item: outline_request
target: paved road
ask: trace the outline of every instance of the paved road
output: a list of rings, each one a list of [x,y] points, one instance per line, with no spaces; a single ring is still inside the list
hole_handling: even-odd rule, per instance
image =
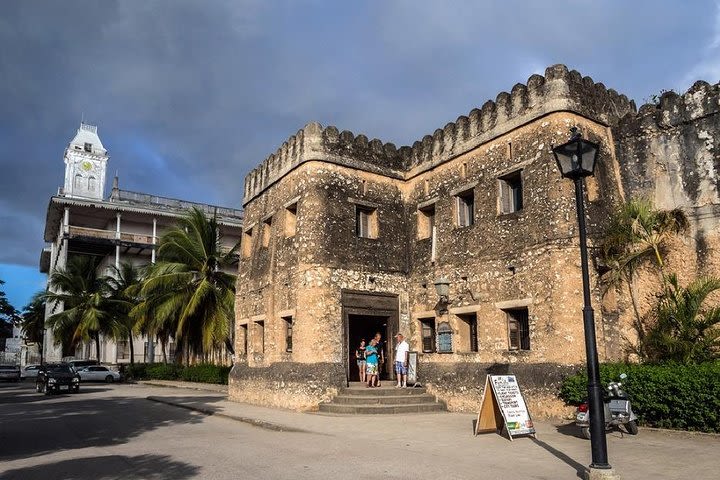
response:
[[[337,417],[274,411],[225,402],[221,394],[137,385],[83,385],[82,394],[47,397],[38,394],[27,384],[0,384],[0,480],[21,480],[198,479],[337,479],[368,477],[375,479],[522,479],[574,479],[589,459],[589,443],[575,436],[576,429],[540,422],[538,439],[522,438],[511,443],[497,435],[471,436],[472,415],[442,414],[411,416]],[[609,439],[610,459],[624,479],[660,478],[716,479],[720,468],[720,438],[642,430],[637,437],[611,435]],[[226,419],[146,400],[149,395],[223,411],[262,416],[305,426],[309,433],[271,431]]]

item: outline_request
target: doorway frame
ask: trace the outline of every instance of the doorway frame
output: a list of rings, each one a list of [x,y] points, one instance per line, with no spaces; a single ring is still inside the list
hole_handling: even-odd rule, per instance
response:
[[[345,372],[345,385],[349,386],[350,373],[349,347],[349,315],[387,316],[387,330],[385,339],[387,347],[386,365],[393,364],[395,346],[392,340],[399,329],[399,295],[387,292],[365,291],[357,290],[341,289],[341,296],[343,331],[342,346],[343,365]],[[392,367],[389,368],[392,376]]]

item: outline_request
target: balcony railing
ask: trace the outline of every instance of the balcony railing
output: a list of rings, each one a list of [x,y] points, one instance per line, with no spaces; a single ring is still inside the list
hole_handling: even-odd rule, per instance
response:
[[[76,237],[87,237],[111,240],[119,240],[123,242],[151,245],[153,244],[153,239],[152,235],[121,232],[120,233],[113,231],[83,227],[69,226],[69,235],[71,238]]]

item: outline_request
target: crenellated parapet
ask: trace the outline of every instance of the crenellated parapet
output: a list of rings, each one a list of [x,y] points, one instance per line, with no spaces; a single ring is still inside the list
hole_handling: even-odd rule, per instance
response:
[[[411,150],[409,170],[424,170],[470,150],[479,145],[546,114],[561,111],[571,111],[608,125],[615,125],[622,117],[636,111],[634,102],[625,96],[605,87],[602,83],[596,83],[589,77],[584,77],[577,71],[570,71],[563,65],[555,65],[546,69],[544,77],[536,74],[529,77],[526,84],[516,84],[510,92],[500,92],[494,101],[488,101],[479,109],[475,108],[455,121],[414,143]]]
[[[402,179],[447,161],[528,122],[553,112],[567,111],[576,113],[608,125],[614,125],[626,115],[636,113],[635,103],[626,97],[563,65],[555,65],[546,69],[544,76],[532,75],[525,84],[516,84],[510,92],[500,92],[494,101],[490,101],[438,129],[431,135],[427,135],[410,146],[397,147],[377,139],[370,140],[364,135],[355,135],[348,131],[339,131],[335,126],[323,127],[318,123],[310,123],[291,137],[259,166],[248,174],[245,180],[244,203],[248,202],[281,177],[301,163],[314,160],[325,161]]]

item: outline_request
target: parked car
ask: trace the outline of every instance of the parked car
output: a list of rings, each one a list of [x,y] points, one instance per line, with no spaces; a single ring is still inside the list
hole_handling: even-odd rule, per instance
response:
[[[34,379],[37,377],[38,371],[41,366],[42,365],[27,365],[26,367],[22,369],[21,374],[21,379]]]
[[[92,360],[87,359],[83,360],[69,360],[67,363],[71,365],[74,369],[78,371],[86,367],[91,366],[99,365],[99,362],[96,360]]]
[[[20,380],[20,367],[16,365],[0,365],[0,379],[10,381],[16,382]]]
[[[78,393],[80,386],[80,377],[70,364],[64,363],[58,364],[48,364],[43,366],[38,370],[38,374],[36,380],[36,392],[41,393],[50,394],[54,392],[59,392],[63,389],[73,393]]]
[[[83,382],[88,381],[104,381],[108,383],[111,383],[115,381],[120,381],[121,377],[119,373],[104,366],[89,366],[78,370],[78,374]]]

